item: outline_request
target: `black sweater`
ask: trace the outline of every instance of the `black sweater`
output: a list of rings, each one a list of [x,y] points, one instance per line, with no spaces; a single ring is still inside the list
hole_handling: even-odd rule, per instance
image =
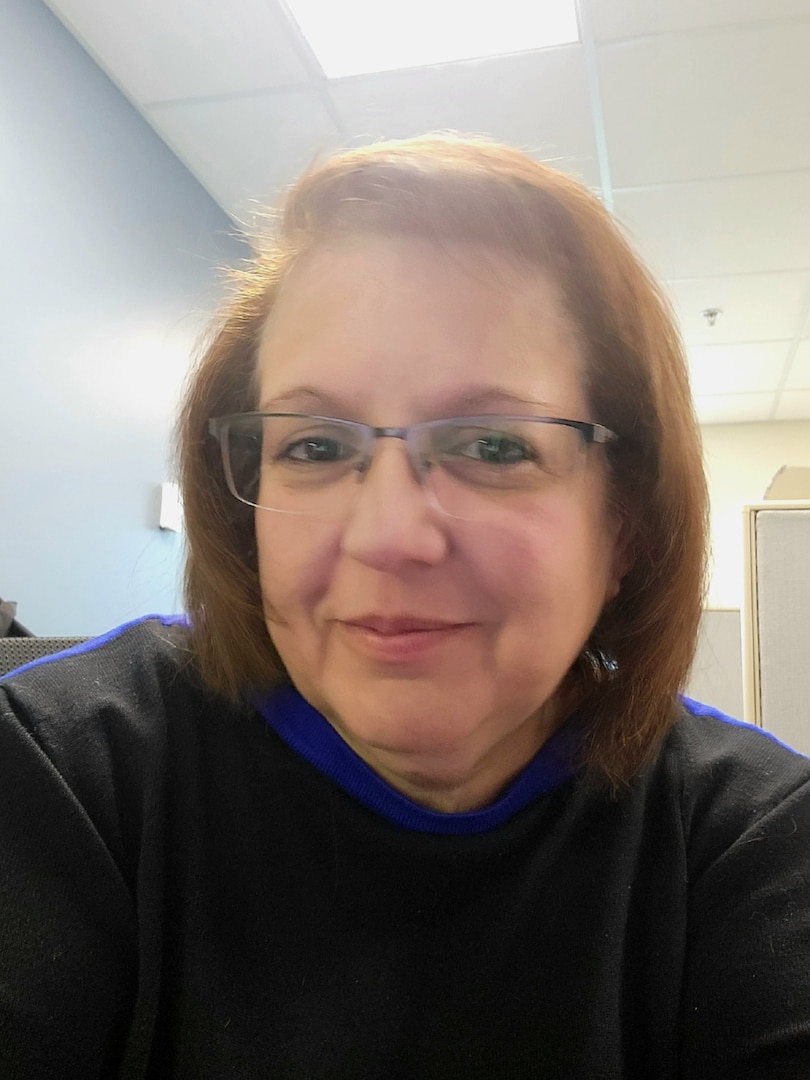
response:
[[[188,663],[183,630],[152,619],[117,632],[74,655],[33,664],[0,682],[0,1076],[5,1080],[114,1077],[411,1080],[596,1080],[600,1078],[778,1080],[810,1077],[810,762],[760,732],[690,703],[656,759],[619,800],[596,792],[564,767],[566,735],[545,746],[525,777],[484,815],[437,815],[411,805],[328,741],[324,723],[291,691],[237,709],[201,689]],[[315,734],[301,745],[284,728],[296,719]]]

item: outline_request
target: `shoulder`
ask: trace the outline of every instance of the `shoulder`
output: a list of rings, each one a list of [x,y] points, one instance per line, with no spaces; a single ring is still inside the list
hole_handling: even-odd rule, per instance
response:
[[[162,713],[167,697],[173,694],[193,694],[197,681],[194,676],[191,653],[186,642],[187,630],[183,621],[175,617],[150,616],[118,627],[101,636],[87,640],[63,652],[37,659],[0,678],[0,697],[23,725],[33,734],[46,732],[54,722],[65,732],[78,723],[85,725],[93,715],[135,719]]]
[[[653,773],[669,787],[675,786],[690,850],[691,876],[694,881],[730,851],[755,839],[761,840],[799,832],[810,853],[810,760],[758,727],[738,721],[709,706],[684,697],[680,719],[666,741]],[[771,851],[774,845],[765,845],[763,851]]]
[[[196,675],[184,625],[178,620],[149,617],[126,625],[61,653],[33,661],[0,679],[0,742],[18,755],[16,781],[23,783],[23,773],[32,777],[48,766],[84,806],[109,801],[109,792],[142,790],[159,783],[170,757],[192,746],[206,715],[219,711],[227,716],[226,702],[216,702]]]
[[[101,839],[127,880],[133,883],[143,838],[165,812],[165,802],[178,768],[186,767],[196,775],[202,745],[210,747],[207,760],[219,761],[221,749],[238,729],[245,711],[208,692],[196,674],[184,624],[167,619],[147,618],[117,629],[57,655],[32,662],[0,679],[0,789],[13,795],[0,808],[0,827],[19,829],[17,806],[36,802],[61,808],[51,814],[73,820],[77,836],[89,828]]]
[[[810,759],[783,743],[773,735],[763,729],[733,718],[712,707],[684,696],[680,718],[669,738],[663,753],[679,761],[688,793],[698,798],[711,792],[749,797],[743,801],[778,799],[794,787],[810,780]]]
[[[682,1002],[682,1070],[684,1077],[723,1076],[807,1076],[810,1041],[810,986],[806,977],[810,960],[810,761],[758,728],[737,721],[701,704],[685,699],[683,715],[667,741],[659,760],[662,771],[677,780],[686,846],[684,871],[687,906]]]

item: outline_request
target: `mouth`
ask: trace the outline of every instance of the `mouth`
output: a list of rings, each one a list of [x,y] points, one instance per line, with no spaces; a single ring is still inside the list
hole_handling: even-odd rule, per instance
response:
[[[447,643],[458,640],[474,624],[408,617],[387,618],[375,616],[341,622],[342,629],[353,650],[357,650],[371,660],[386,663],[400,663],[424,659],[438,650]]]
[[[406,616],[396,617],[364,616],[356,619],[343,620],[345,625],[371,631],[383,637],[393,637],[406,634],[426,632],[438,632],[461,628],[471,624],[460,622],[454,622]]]

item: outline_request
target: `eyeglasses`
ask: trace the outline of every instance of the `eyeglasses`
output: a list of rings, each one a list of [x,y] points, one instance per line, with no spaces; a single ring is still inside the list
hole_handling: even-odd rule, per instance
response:
[[[405,441],[413,473],[437,508],[451,516],[469,520],[484,518],[500,505],[526,500],[571,476],[580,466],[590,445],[613,442],[618,436],[601,424],[551,417],[523,417],[491,415],[435,420],[404,427],[377,427],[353,421],[312,415],[251,412],[210,419],[209,432],[219,441],[227,484],[234,497],[251,506],[287,513],[334,516],[344,513],[361,481],[371,467],[377,439],[394,438]]]

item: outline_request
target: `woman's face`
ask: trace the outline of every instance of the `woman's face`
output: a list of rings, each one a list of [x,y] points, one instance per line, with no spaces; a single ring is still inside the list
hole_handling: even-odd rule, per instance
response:
[[[489,803],[564,718],[555,707],[558,687],[587,640],[604,604],[618,591],[620,568],[618,529],[606,506],[605,465],[600,448],[592,447],[572,474],[513,504],[494,501],[473,522],[448,516],[434,505],[413,473],[403,441],[386,437],[377,442],[372,466],[338,517],[255,511],[260,577],[269,633],[297,688],[377,772],[417,800],[448,810]],[[259,350],[261,410],[312,413],[390,427],[455,416],[502,413],[592,420],[583,389],[581,351],[555,289],[541,273],[519,271],[499,255],[462,245],[444,249],[422,241],[365,238],[309,255],[287,279],[266,326]]]

